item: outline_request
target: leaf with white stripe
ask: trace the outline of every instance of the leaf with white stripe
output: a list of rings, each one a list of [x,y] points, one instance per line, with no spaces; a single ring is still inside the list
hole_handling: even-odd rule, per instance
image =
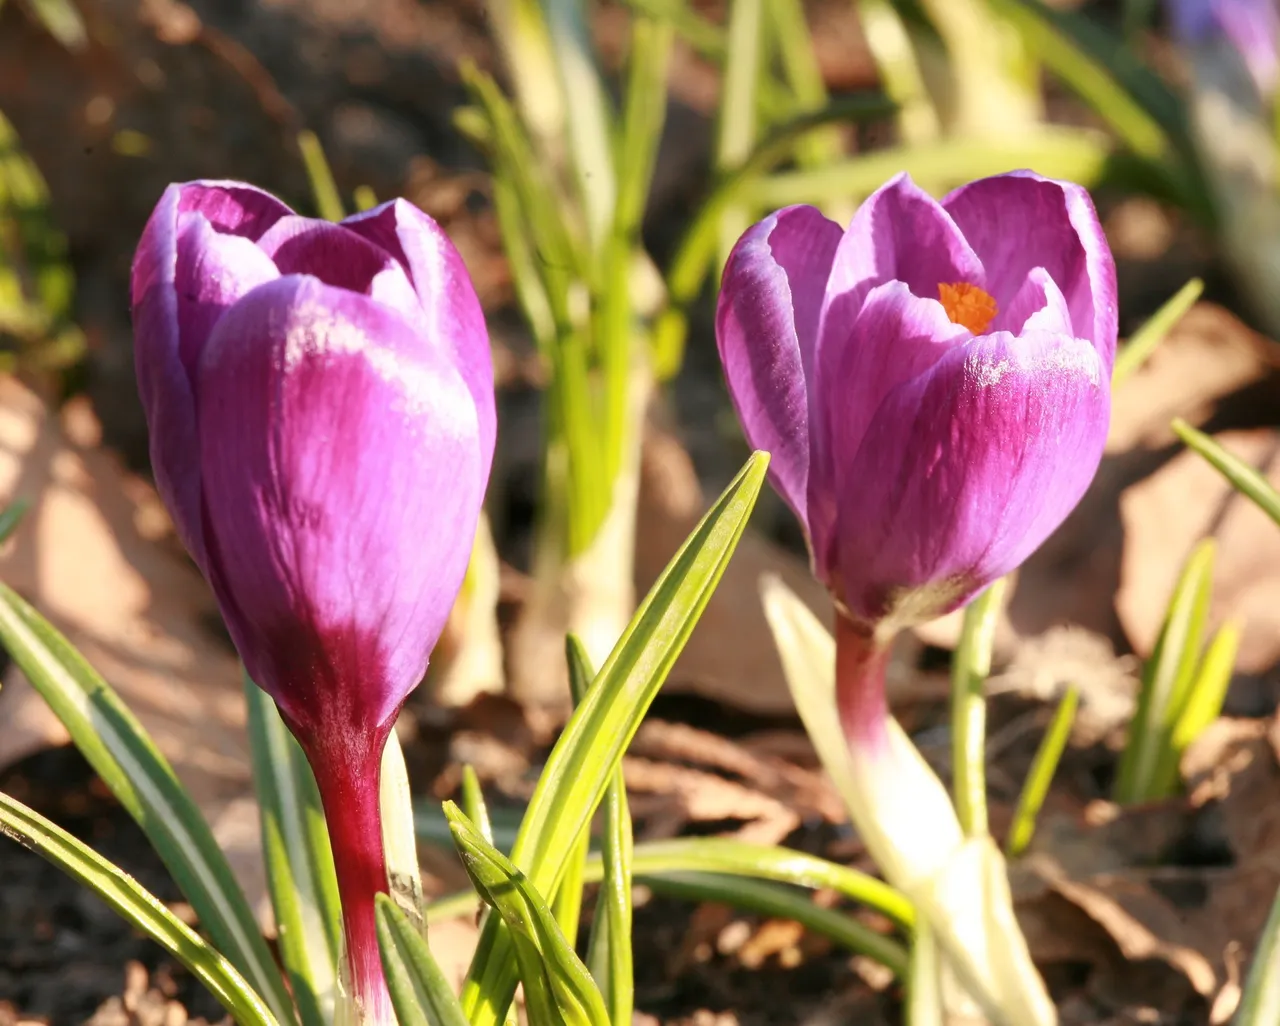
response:
[[[15,799],[0,792],[0,831],[38,854],[93,891],[128,922],[155,941],[190,970],[242,1026],[276,1026],[276,1022],[259,995],[255,993],[232,965],[131,877],[65,831]]]
[[[218,949],[229,959],[263,998],[281,1024],[295,1022],[295,1014],[280,973],[245,898],[206,821],[140,723],[98,673],[51,624],[8,587],[0,583],[0,642],[68,731],[78,749],[149,838]]]
[[[338,991],[337,967],[340,955],[340,907],[331,848],[314,776],[301,749],[281,719],[273,700],[246,677],[245,684],[255,787],[260,803],[264,856],[282,960],[289,976],[303,1026],[326,1026],[333,1021]]]

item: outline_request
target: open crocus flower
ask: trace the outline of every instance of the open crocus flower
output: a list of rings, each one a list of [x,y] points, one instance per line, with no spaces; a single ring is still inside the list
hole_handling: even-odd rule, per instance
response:
[[[989,839],[965,839],[941,785],[888,715],[883,687],[889,642],[898,629],[953,611],[1026,559],[1075,507],[1097,470],[1107,433],[1117,332],[1115,265],[1086,190],[1023,171],[972,182],[937,203],[901,174],[863,203],[846,231],[807,205],[780,210],[745,232],[726,264],[717,313],[717,337],[731,395],[750,445],[772,452],[772,481],[806,528],[815,572],[837,600],[833,689],[848,753],[825,761],[851,783],[844,791],[855,823],[889,880],[919,901],[940,937],[954,936],[953,955],[1004,1022],[1052,1023],[1054,1011],[1015,925],[1000,858]],[[780,619],[775,596],[770,621]]]
[[[135,256],[132,285],[138,380],[150,430],[153,471],[180,536],[212,586],[229,631],[252,678],[270,694],[311,762],[323,799],[337,868],[353,987],[367,1022],[391,1022],[373,926],[373,897],[387,885],[378,806],[379,765],[388,733],[407,694],[420,680],[464,577],[491,462],[495,426],[489,346],[483,316],[460,256],[435,222],[405,201],[395,201],[337,224],[300,217],[267,193],[235,181],[171,185],[149,220]]]
[[[1109,380],[1118,336],[1114,263],[1088,195],[1082,188],[1022,172],[977,181],[936,202],[901,174],[863,203],[846,232],[806,205],[781,210],[749,229],[728,259],[718,306],[717,337],[729,387],[750,444],[773,453],[770,471],[776,487],[806,528],[816,574],[831,588],[845,613],[858,624],[900,626],[946,614],[1022,562],[1057,527],[1080,498],[1098,467],[1109,421]]]

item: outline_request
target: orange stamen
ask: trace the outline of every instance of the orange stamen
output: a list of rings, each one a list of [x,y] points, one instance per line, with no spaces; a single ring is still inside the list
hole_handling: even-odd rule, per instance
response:
[[[967,283],[938,284],[939,298],[949,319],[954,323],[966,327],[976,336],[984,333],[998,313],[998,307],[993,297],[980,287]]]

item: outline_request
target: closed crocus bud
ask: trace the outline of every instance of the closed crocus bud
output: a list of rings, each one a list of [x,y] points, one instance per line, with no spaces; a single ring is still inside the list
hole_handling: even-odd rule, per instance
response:
[[[772,481],[806,528],[815,572],[830,588],[842,613],[838,636],[867,638],[867,661],[897,629],[953,611],[1029,556],[1075,507],[1098,468],[1108,427],[1117,319],[1114,263],[1088,193],[1078,186],[1019,171],[970,183],[937,202],[901,174],[864,202],[846,231],[807,205],[781,210],[747,230],[727,262],[717,312],[717,337],[729,387],[750,445],[772,451]]]
[[[252,678],[272,696],[315,771],[333,844],[353,988],[366,1022],[392,1022],[376,944],[372,898],[387,887],[378,805],[379,764],[388,733],[408,692],[419,682],[464,577],[492,458],[495,425],[490,355],[484,319],[464,265],[438,224],[408,203],[397,200],[337,224],[300,217],[267,193],[236,182],[201,182],[169,187],[148,223],[134,259],[132,290],[136,362],[157,484],[185,545],[211,585],[230,633]]]

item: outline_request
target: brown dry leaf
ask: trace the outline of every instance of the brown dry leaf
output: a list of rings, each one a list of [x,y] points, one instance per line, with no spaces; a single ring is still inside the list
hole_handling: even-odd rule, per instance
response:
[[[1217,986],[1216,952],[1204,946],[1204,936],[1189,925],[1185,911],[1172,903],[1154,884],[1169,874],[1154,867],[1192,827],[1193,811],[1186,802],[1175,801],[1123,809],[1106,802],[1093,802],[1081,816],[1045,816],[1027,857],[1013,866],[1013,884],[1020,921],[1038,963],[1090,962],[1099,973],[1090,983],[1108,1003],[1123,1006],[1141,1004],[1159,994],[1159,1008],[1177,1007],[1187,1001],[1211,998]],[[1173,870],[1175,877],[1196,877],[1196,871]],[[1126,974],[1133,974],[1132,985],[1126,990]],[[1137,964],[1147,965],[1141,973],[1134,970]]]
[[[780,743],[778,734],[769,735],[759,751],[753,750],[751,737],[740,742],[691,726],[659,720],[647,720],[641,726],[628,751],[630,755],[665,761],[677,761],[734,775],[756,790],[804,816],[818,816],[829,822],[844,822],[847,814],[833,784],[817,764],[811,743],[802,732],[791,732],[796,741],[791,745],[812,768],[800,767],[791,759],[774,754]]]
[[[801,824],[801,818],[793,808],[760,792],[711,773],[628,755],[623,760],[624,777],[635,818],[645,818],[648,824],[644,834],[646,839],[676,836],[689,823],[745,820],[743,827],[726,834],[742,841],[764,844],[778,844]]]
[[[209,633],[217,618],[201,576],[174,544],[155,541],[168,522],[151,487],[122,470],[115,458],[97,447],[97,424],[86,402],[70,402],[61,416],[50,414],[37,396],[16,381],[0,378],[0,497],[26,497],[32,505],[0,562],[0,577],[53,622],[115,689],[143,724],[209,820],[240,879],[256,902],[265,894],[258,845],[258,820],[251,792],[240,671],[233,650]],[[17,672],[8,675],[0,695],[0,765],[7,765],[43,746],[66,743],[66,734]]]
[[[1115,605],[1128,637],[1139,652],[1148,654],[1154,646],[1167,604],[1187,555],[1196,542],[1206,536],[1217,538],[1218,546],[1213,578],[1213,623],[1236,618],[1244,627],[1237,667],[1250,674],[1265,671],[1280,660],[1280,529],[1250,501],[1238,495],[1214,468],[1196,453],[1185,450],[1152,476],[1126,490],[1119,503],[1126,536],[1120,588]],[[1239,458],[1258,468],[1275,485],[1280,485],[1280,436],[1269,430],[1223,433],[1214,439]]]
[[[1231,852],[1231,870],[1211,878],[1208,897],[1195,919],[1195,928],[1205,936],[1208,948],[1222,954],[1233,943],[1242,945],[1246,953],[1253,949],[1280,885],[1280,769],[1276,755],[1276,721],[1224,718],[1214,723],[1192,744],[1183,758],[1182,771],[1188,782],[1193,803],[1206,808],[1206,829],[1214,829]]]

